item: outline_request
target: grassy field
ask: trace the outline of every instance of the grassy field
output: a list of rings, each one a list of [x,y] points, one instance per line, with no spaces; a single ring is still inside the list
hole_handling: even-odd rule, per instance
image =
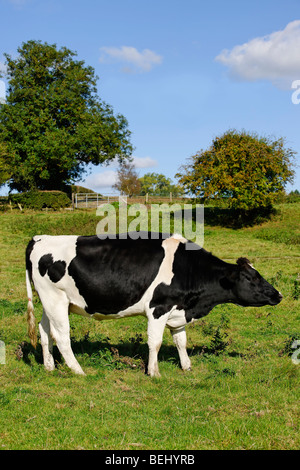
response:
[[[270,221],[258,226],[236,230],[205,224],[205,248],[225,260],[234,263],[239,256],[247,256],[262,275],[282,292],[284,299],[278,307],[246,308],[230,305],[218,306],[205,318],[187,327],[189,353],[193,368],[191,372],[182,373],[170,333],[166,331],[159,357],[161,378],[150,379],[144,372],[147,359],[146,320],[142,317],[114,321],[98,322],[71,315],[72,347],[87,376],[74,376],[65,365],[56,348],[55,353],[57,368],[52,374],[43,370],[41,346],[35,351],[28,342],[25,312],[27,301],[25,286],[24,250],[31,237],[36,234],[94,234],[97,220],[94,212],[47,212],[13,211],[0,214],[0,338],[6,345],[6,364],[0,364],[0,449],[109,449],[121,450],[272,449],[298,449],[300,445],[299,421],[300,375],[300,364],[294,364],[291,358],[293,339],[300,339],[300,288],[299,284],[300,260],[300,203],[277,206],[278,214]],[[35,294],[34,300],[37,322],[41,317],[41,305]]]

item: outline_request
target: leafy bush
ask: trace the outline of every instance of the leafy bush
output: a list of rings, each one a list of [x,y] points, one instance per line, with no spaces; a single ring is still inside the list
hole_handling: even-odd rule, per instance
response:
[[[286,183],[291,181],[294,174],[293,166],[295,153],[292,149],[286,148],[284,139],[280,138],[276,140],[233,130],[229,130],[221,136],[214,139],[211,146],[206,150],[201,150],[191,157],[186,165],[181,166],[180,172],[175,175],[186,192],[207,200],[227,198],[229,208],[244,211],[271,207],[278,196],[283,193]]]
[[[25,208],[29,208],[37,210],[40,210],[44,208],[51,208],[55,210],[66,207],[70,206],[71,202],[67,195],[63,192],[59,191],[29,191],[24,193],[12,194],[9,197],[10,201],[15,205],[20,205]]]
[[[293,191],[291,191],[286,197],[286,202],[291,203],[295,203],[300,201],[300,192],[297,190]]]

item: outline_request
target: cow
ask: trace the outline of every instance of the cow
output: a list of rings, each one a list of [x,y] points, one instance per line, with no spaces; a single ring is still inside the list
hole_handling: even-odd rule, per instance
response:
[[[128,316],[143,315],[148,319],[147,328],[149,356],[147,373],[151,376],[159,376],[158,355],[165,327],[169,328],[178,351],[182,370],[188,370],[192,367],[186,348],[186,325],[206,315],[218,304],[231,303],[245,307],[250,306],[277,305],[283,296],[257,272],[246,258],[240,257],[235,264],[228,263],[177,234],[169,236],[140,232],[138,237],[131,234],[116,235],[114,239],[110,238],[101,239],[97,236],[52,236],[46,235],[34,236],[26,248],[26,280],[28,299],[27,315],[29,336],[34,347],[37,343],[34,312],[32,300],[32,282],[43,306],[43,314],[39,327],[45,370],[53,370],[55,366],[52,353],[53,338],[66,363],[74,373],[85,375],[71,349],[69,318],[69,313],[75,313],[98,320],[123,318]]]

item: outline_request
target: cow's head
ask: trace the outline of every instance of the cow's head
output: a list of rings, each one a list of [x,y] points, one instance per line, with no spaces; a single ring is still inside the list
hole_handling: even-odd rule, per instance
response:
[[[282,295],[256,271],[250,263],[248,259],[244,258],[239,258],[237,261],[237,267],[231,274],[231,284],[230,288],[234,296],[233,302],[243,306],[252,306],[277,305],[282,299]]]

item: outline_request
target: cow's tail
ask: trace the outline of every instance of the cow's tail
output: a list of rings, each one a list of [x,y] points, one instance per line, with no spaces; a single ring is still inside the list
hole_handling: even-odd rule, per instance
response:
[[[34,312],[34,308],[32,300],[32,292],[30,276],[28,271],[26,268],[26,283],[28,300],[27,309],[27,317],[28,329],[28,333],[31,343],[34,348],[36,348],[37,342],[36,324],[35,319]]]

